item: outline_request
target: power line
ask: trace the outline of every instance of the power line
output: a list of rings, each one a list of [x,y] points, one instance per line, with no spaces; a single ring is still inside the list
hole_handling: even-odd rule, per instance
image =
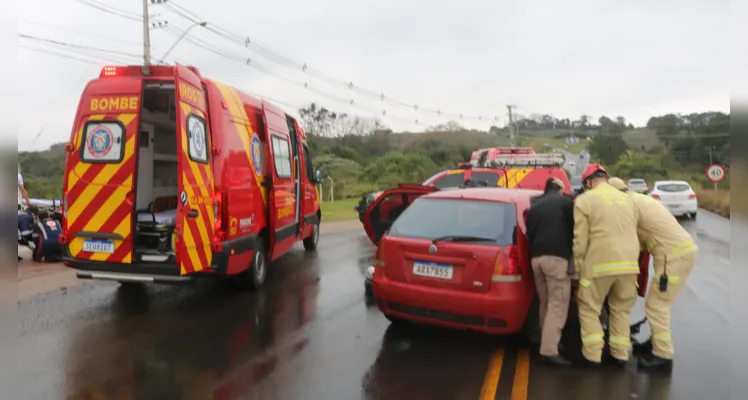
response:
[[[104,40],[125,43],[130,44],[141,45],[141,42],[126,40],[105,36],[93,35],[89,30],[88,32],[66,28],[60,26],[47,23],[28,20],[23,19],[19,19],[20,22],[24,22],[29,24],[55,29],[60,31],[65,32],[81,35],[91,38],[91,37]]]
[[[24,49],[43,53],[59,57],[82,62],[94,65],[101,64],[94,61],[81,58],[52,51],[44,49],[40,49],[26,46],[19,43],[18,47]]]
[[[139,22],[142,22],[143,19],[142,16],[135,16],[119,11],[115,11],[106,6],[99,5],[94,3],[90,0],[74,0],[82,4],[94,8],[109,14],[117,16],[123,18]]]
[[[19,38],[31,40],[53,44],[61,46],[80,49],[87,50],[91,50],[106,53],[122,55],[133,57],[140,57],[140,55],[132,53],[125,52],[82,45],[59,41],[51,39],[43,38],[35,36],[19,33],[18,36]]]
[[[377,100],[406,108],[416,112],[425,112],[442,117],[465,120],[489,121],[497,117],[471,116],[453,112],[446,112],[436,109],[420,106],[416,103],[406,102],[387,96],[382,92],[375,91],[354,85],[353,81],[337,79],[309,67],[307,63],[282,55],[248,37],[236,34],[211,22],[206,29],[225,39],[255,51],[264,57],[283,66],[300,71],[329,84],[344,87],[351,91]],[[204,20],[199,15],[172,1],[164,2],[164,7],[176,14],[194,23]]]

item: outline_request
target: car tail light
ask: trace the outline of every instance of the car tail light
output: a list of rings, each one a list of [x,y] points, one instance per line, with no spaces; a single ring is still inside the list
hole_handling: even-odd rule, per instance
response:
[[[500,252],[495,263],[492,279],[493,282],[517,282],[521,280],[521,275],[519,259],[519,250],[517,245],[510,245],[503,248]]]
[[[690,194],[688,198],[690,200],[696,199],[696,194]]]
[[[656,194],[652,194],[651,198],[652,197],[654,199],[660,200],[661,198],[660,196]]]

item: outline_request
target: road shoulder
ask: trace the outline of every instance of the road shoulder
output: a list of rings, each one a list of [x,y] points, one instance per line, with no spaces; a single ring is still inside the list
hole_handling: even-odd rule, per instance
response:
[[[91,283],[94,281],[82,280],[77,278],[74,270],[66,267],[61,263],[37,263],[31,260],[31,252],[26,248],[19,248],[19,253],[24,259],[18,262],[17,285],[17,299],[22,300],[37,295]],[[331,234],[360,229],[361,225],[360,221],[356,220],[341,221],[322,223],[320,231],[321,235]]]

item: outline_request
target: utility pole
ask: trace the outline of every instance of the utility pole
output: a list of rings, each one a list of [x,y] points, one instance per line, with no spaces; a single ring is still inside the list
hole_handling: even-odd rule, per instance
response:
[[[507,105],[509,124],[510,146],[512,147],[516,147],[515,128],[513,119],[512,110],[513,105]]]
[[[150,44],[150,31],[148,9],[148,0],[142,0],[143,16],[143,41],[144,49],[144,65],[151,65]]]
[[[712,147],[706,147],[709,157],[709,165],[713,165],[714,164],[713,160],[713,156],[714,148]],[[714,190],[716,191],[718,190],[718,186],[717,182],[714,182]]]

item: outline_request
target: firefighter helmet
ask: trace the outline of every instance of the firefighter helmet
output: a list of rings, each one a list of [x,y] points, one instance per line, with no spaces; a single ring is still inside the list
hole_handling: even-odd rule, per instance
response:
[[[599,164],[591,164],[587,166],[582,175],[582,181],[584,182],[588,180],[593,175],[598,172],[601,172],[607,176],[607,172],[604,167]]]

